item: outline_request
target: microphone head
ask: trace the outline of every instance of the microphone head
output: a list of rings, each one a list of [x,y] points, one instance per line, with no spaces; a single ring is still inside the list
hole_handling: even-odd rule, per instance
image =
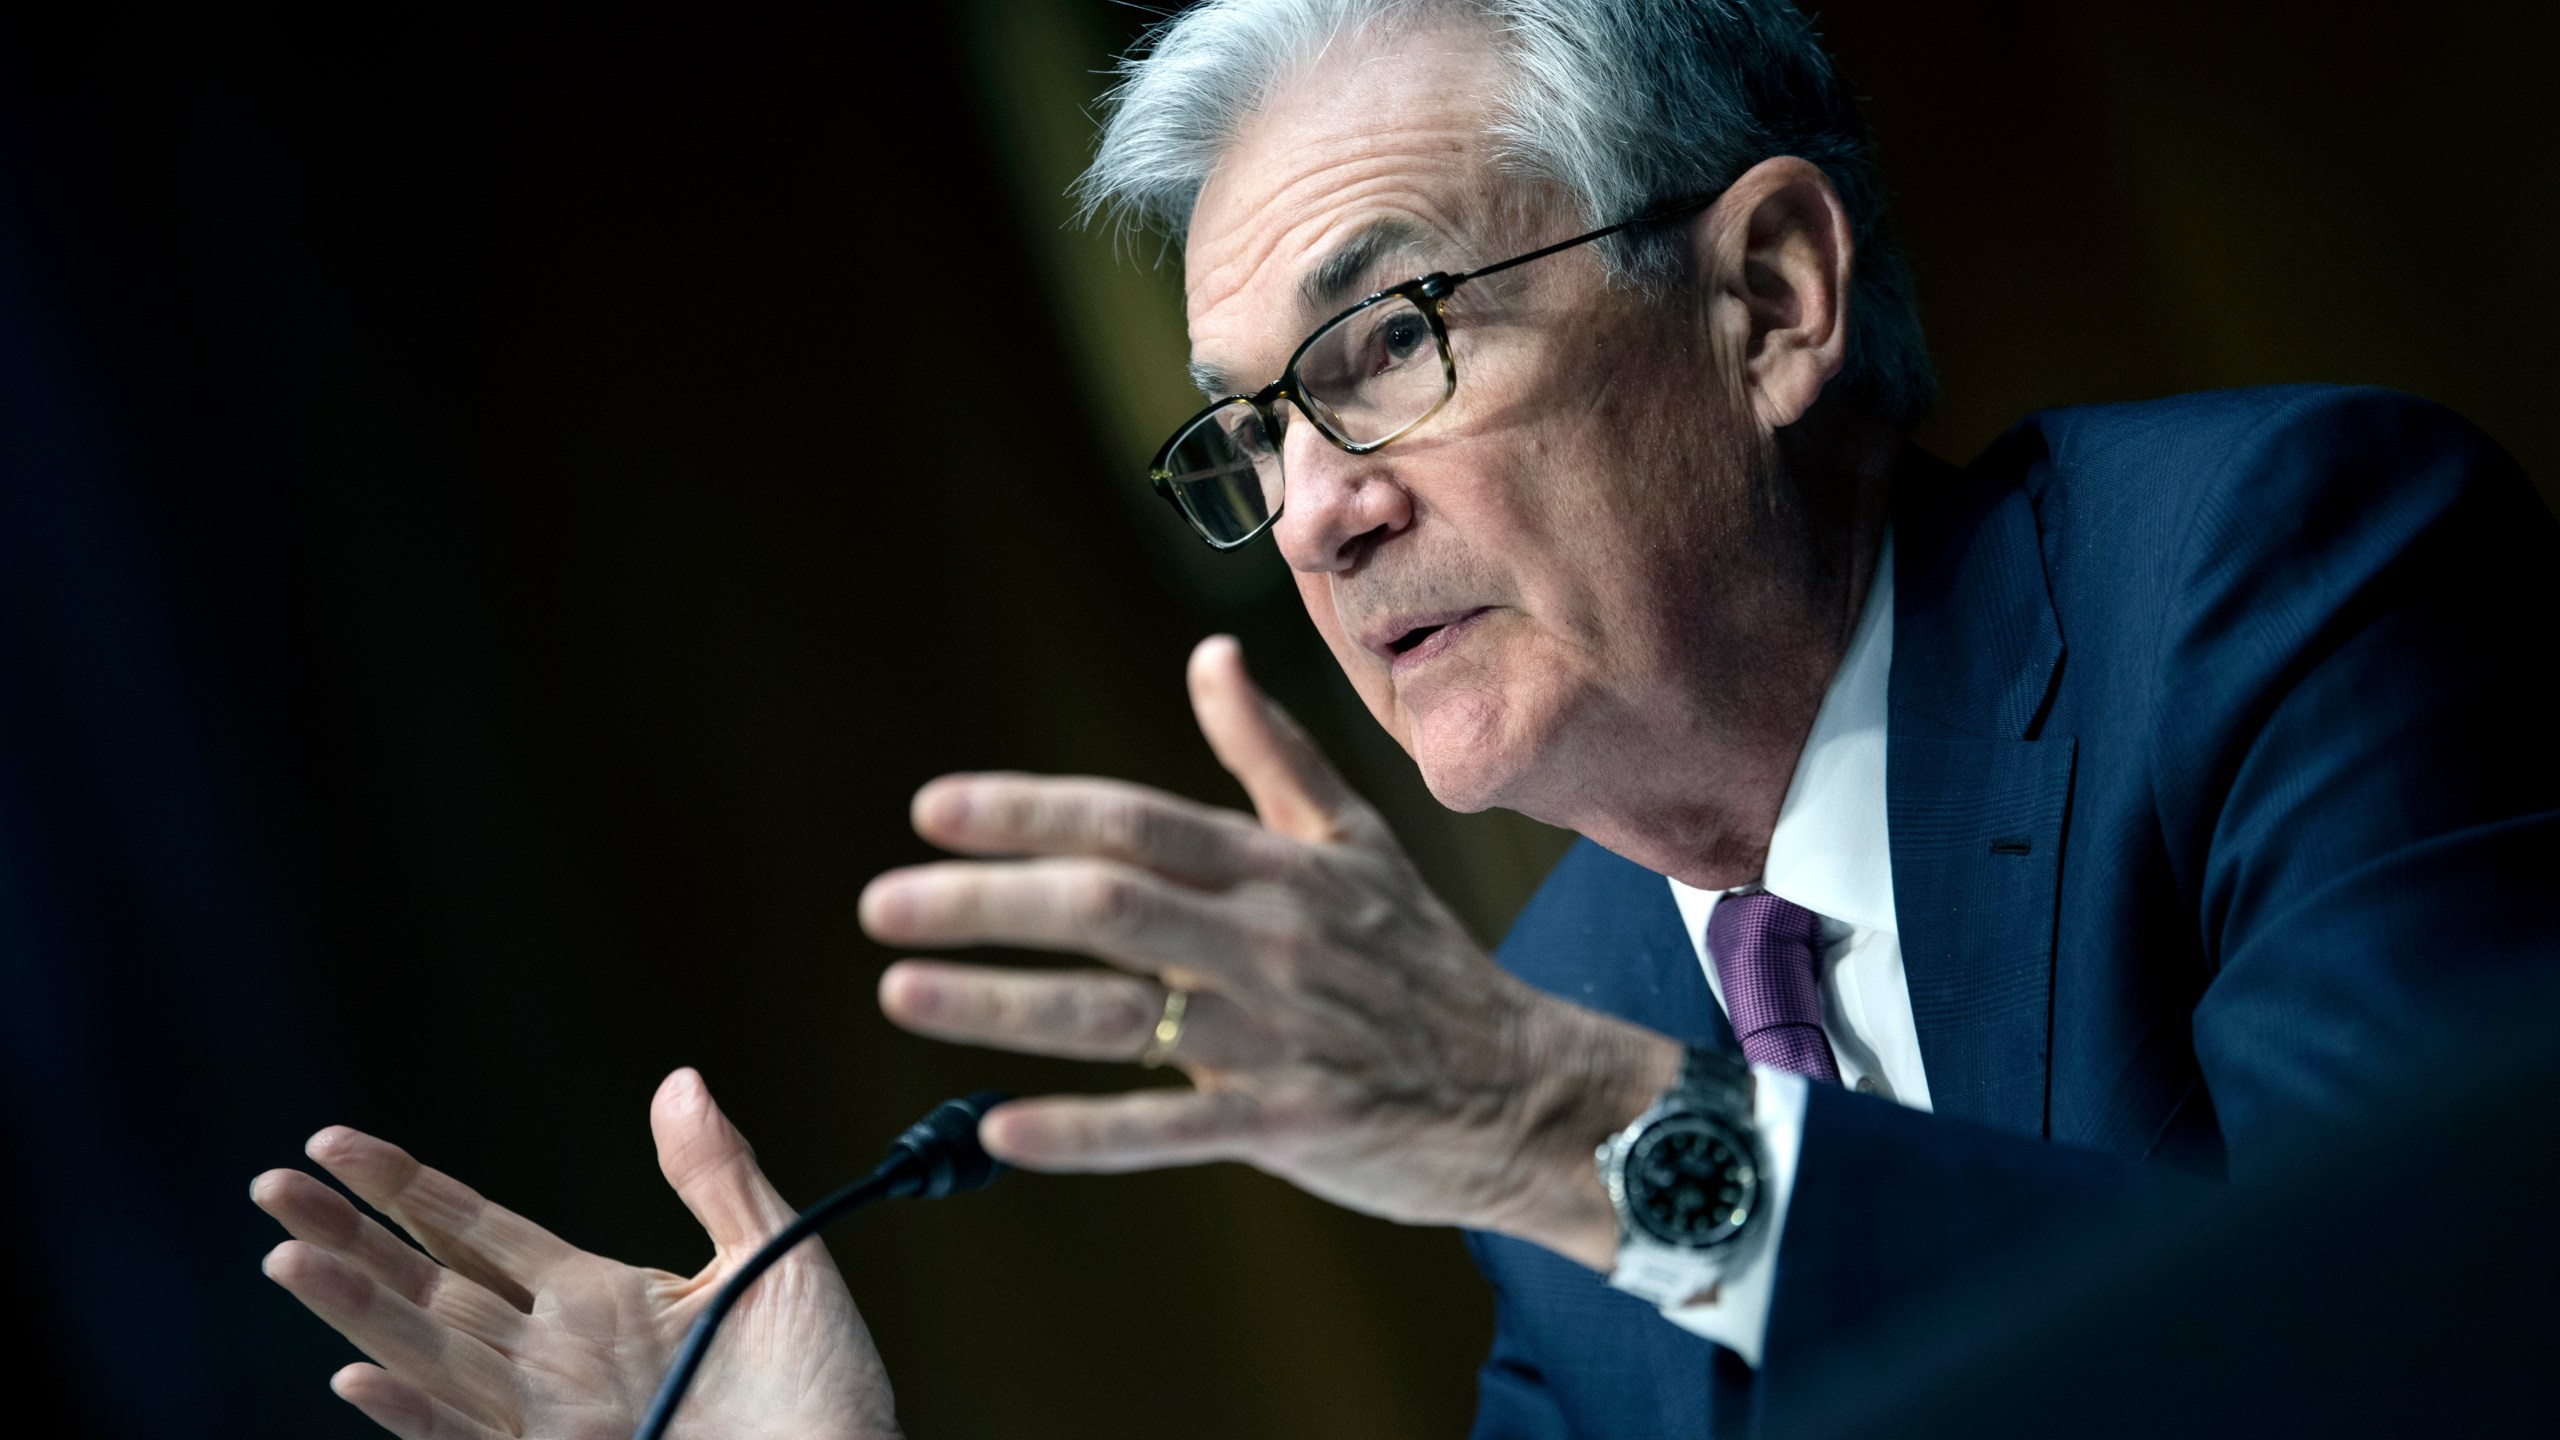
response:
[[[908,1182],[899,1186],[899,1193],[916,1198],[937,1198],[983,1188],[1009,1168],[986,1153],[978,1137],[978,1124],[987,1112],[1013,1097],[1000,1092],[982,1091],[941,1103],[893,1142],[887,1164],[905,1170]]]

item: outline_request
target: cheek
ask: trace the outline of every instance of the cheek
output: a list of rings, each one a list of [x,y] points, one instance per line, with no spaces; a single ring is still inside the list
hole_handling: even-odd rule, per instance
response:
[[[1385,666],[1369,653],[1350,642],[1340,624],[1326,577],[1303,574],[1294,575],[1305,610],[1345,676],[1349,679],[1374,718],[1400,743],[1410,748],[1410,741]]]

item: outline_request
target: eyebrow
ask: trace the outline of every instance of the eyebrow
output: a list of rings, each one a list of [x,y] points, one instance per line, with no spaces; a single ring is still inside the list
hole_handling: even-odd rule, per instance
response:
[[[1196,388],[1209,399],[1216,400],[1242,393],[1240,387],[1229,380],[1225,373],[1211,366],[1195,360],[1187,365],[1189,376]]]
[[[1309,312],[1331,312],[1354,298],[1352,293],[1381,259],[1391,254],[1422,251],[1427,240],[1420,228],[1398,217],[1382,217],[1362,227],[1305,275],[1298,286],[1302,308]]]
[[[1301,310],[1311,315],[1334,313],[1355,296],[1369,293],[1363,282],[1380,261],[1394,254],[1422,252],[1429,238],[1418,226],[1397,217],[1382,217],[1363,226],[1304,275],[1297,287]],[[1244,392],[1242,386],[1218,368],[1194,360],[1188,367],[1190,378],[1201,392],[1213,400]]]

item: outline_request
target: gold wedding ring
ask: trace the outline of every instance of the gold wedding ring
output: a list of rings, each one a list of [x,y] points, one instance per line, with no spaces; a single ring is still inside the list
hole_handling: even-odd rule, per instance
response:
[[[1187,1006],[1187,991],[1168,987],[1162,1010],[1152,1032],[1151,1038],[1139,1058],[1139,1063],[1146,1068],[1157,1068],[1166,1063],[1179,1042]]]

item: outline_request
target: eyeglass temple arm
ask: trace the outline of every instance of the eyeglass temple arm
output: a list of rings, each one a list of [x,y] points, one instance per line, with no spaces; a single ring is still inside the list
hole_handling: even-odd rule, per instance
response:
[[[1663,205],[1596,230],[1574,237],[1480,268],[1447,276],[1445,282],[1448,287],[1505,270],[1642,225],[1691,213],[1709,206],[1723,192],[1689,197]]]

